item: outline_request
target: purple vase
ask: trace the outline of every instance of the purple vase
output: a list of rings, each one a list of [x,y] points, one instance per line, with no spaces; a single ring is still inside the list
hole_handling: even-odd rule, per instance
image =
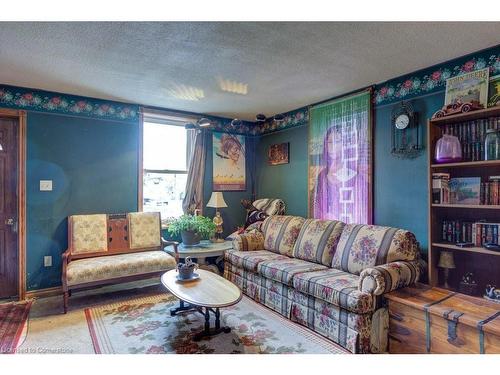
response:
[[[437,142],[435,150],[435,159],[437,163],[443,163],[458,162],[462,160],[462,154],[461,147],[459,139],[455,136],[447,134],[443,134],[443,135]]]

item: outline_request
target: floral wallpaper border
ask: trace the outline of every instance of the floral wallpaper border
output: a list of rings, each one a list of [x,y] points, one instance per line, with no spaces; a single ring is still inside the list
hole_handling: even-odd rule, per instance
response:
[[[0,106],[23,110],[40,111],[52,113],[68,114],[85,117],[123,121],[130,122],[137,122],[139,119],[139,105],[128,104],[91,98],[33,89],[16,87],[5,85],[0,85]]]
[[[483,52],[469,55],[429,68],[382,83],[377,85],[374,94],[374,101],[376,105],[388,104],[435,92],[444,89],[448,78],[476,70],[483,69],[489,67],[490,71],[490,76],[500,73],[500,46],[498,46]]]
[[[260,135],[291,128],[307,125],[309,120],[309,114],[308,107],[304,107],[299,109],[284,113],[284,120],[280,122],[277,122],[271,119],[268,120],[261,125],[256,129],[256,134]]]

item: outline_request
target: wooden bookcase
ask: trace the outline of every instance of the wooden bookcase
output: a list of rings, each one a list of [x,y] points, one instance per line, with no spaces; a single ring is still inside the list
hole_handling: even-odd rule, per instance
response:
[[[496,107],[435,119],[428,120],[428,186],[429,195],[428,210],[429,255],[429,268],[428,272],[429,284],[433,286],[442,286],[443,280],[442,270],[437,267],[441,250],[453,251],[456,268],[450,272],[449,284],[453,290],[457,290],[462,276],[467,272],[473,272],[474,277],[478,284],[478,295],[483,295],[485,284],[491,284],[500,287],[500,252],[491,251],[481,247],[474,247],[462,248],[452,243],[442,242],[442,220],[478,221],[482,219],[492,222],[500,222],[500,205],[467,205],[445,204],[432,204],[432,173],[449,173],[452,177],[481,177],[484,182],[489,176],[500,175],[500,160],[486,161],[472,161],[438,164],[434,162],[434,153],[437,140],[441,137],[445,125],[452,126],[464,122],[500,116],[500,107]]]

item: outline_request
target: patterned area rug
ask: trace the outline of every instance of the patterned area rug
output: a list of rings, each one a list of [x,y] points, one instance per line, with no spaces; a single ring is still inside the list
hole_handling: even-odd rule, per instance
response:
[[[221,324],[231,326],[231,333],[224,333],[196,342],[192,340],[194,334],[203,329],[204,317],[198,312],[186,312],[174,317],[170,317],[169,308],[177,306],[178,300],[170,294],[162,294],[104,306],[86,309],[85,314],[96,353],[182,353],[191,354],[200,353],[204,354],[215,353],[223,354],[254,353],[348,353],[345,349],[309,330],[288,320],[276,313],[244,296],[238,304],[221,310]]]
[[[10,303],[0,304],[0,354],[14,353],[17,347],[20,338],[26,323],[27,318],[31,307],[32,301],[26,301],[28,302],[16,303]]]

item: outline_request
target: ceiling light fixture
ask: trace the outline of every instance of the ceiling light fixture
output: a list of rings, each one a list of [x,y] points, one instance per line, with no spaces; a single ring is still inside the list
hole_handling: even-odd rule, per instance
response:
[[[274,117],[274,121],[276,122],[280,122],[284,121],[284,115],[282,114],[276,114]]]
[[[242,125],[242,120],[236,118],[231,121],[231,126],[236,127],[238,127]]]
[[[261,114],[257,114],[255,118],[257,122],[265,122],[266,120],[267,119],[265,114],[259,113]]]

